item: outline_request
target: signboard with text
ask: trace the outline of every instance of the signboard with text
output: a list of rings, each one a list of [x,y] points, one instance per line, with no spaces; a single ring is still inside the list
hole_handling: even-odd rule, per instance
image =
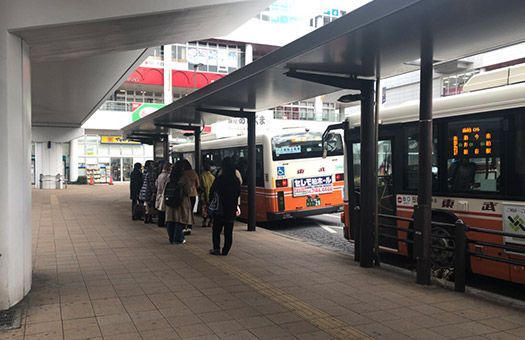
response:
[[[333,192],[333,183],[332,176],[319,176],[315,177],[303,178],[298,178],[293,180],[293,196],[296,197],[329,193]]]

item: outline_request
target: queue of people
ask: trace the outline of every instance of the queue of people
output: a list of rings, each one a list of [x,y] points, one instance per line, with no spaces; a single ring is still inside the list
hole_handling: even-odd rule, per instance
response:
[[[231,248],[233,240],[233,226],[238,210],[242,180],[231,158],[227,157],[222,161],[220,170],[215,178],[211,171],[211,163],[204,161],[201,177],[192,168],[190,162],[184,159],[177,162],[172,166],[170,163],[158,164],[152,161],[146,161],[143,173],[141,163],[136,163],[130,177],[130,198],[132,202],[132,219],[137,220],[143,217],[144,223],[153,223],[153,216],[157,215],[157,226],[166,227],[170,244],[186,244],[186,235],[190,235],[194,221],[194,209],[197,196],[199,196],[200,212],[203,218],[202,227],[212,227],[212,248],[209,252],[213,255],[227,255]],[[224,232],[224,243],[221,251],[220,238]]]

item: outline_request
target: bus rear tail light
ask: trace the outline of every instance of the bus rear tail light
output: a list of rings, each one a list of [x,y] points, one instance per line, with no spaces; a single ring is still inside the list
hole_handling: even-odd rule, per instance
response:
[[[276,187],[287,187],[288,185],[288,180],[286,179],[278,179],[280,180],[276,180]]]
[[[344,173],[338,173],[340,174],[336,174],[335,177],[335,181],[344,181]]]
[[[277,194],[278,202],[278,210],[280,211],[284,211],[285,209],[285,202],[284,193],[283,191],[279,191]]]

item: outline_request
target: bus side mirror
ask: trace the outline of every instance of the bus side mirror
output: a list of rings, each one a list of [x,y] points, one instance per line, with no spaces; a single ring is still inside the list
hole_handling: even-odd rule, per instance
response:
[[[322,144],[322,159],[326,158],[329,152],[333,152],[337,147],[338,141],[337,136],[335,133],[331,132],[325,135],[327,136],[323,139]]]

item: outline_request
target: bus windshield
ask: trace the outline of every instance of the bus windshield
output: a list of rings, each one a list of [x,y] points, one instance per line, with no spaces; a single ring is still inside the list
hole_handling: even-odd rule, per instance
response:
[[[281,160],[301,159],[310,158],[322,157],[322,133],[313,132],[311,133],[289,134],[272,137],[272,155],[274,161]],[[335,137],[336,146],[331,152],[328,152],[328,156],[338,156],[343,155],[343,145],[341,136],[338,133]]]

